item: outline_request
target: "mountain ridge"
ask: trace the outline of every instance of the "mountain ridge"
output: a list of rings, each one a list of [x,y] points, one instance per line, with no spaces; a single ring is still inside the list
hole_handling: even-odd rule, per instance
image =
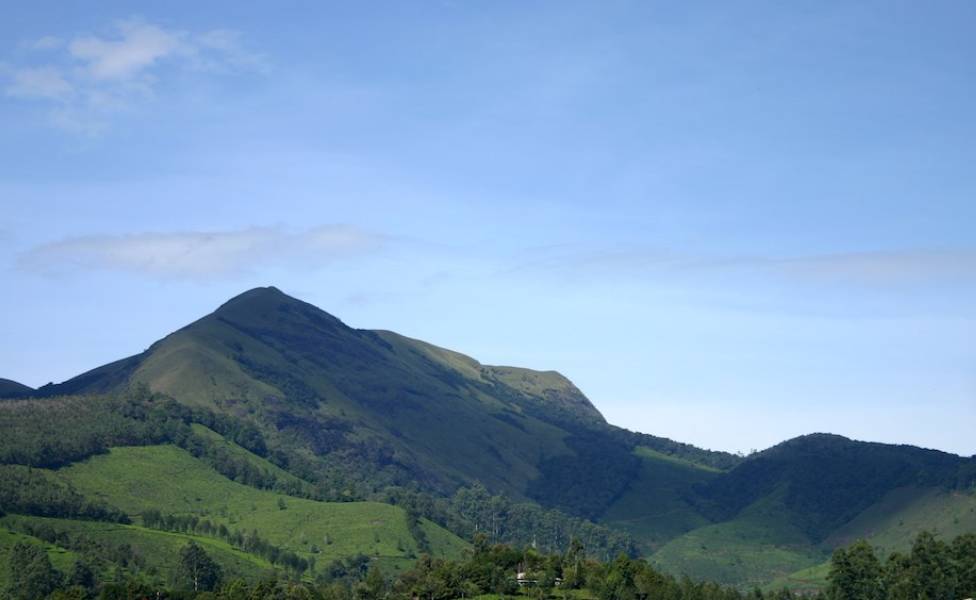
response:
[[[31,397],[138,392],[142,388],[171,399],[185,410],[207,413],[252,428],[276,465],[329,492],[327,497],[374,497],[385,489],[400,488],[444,498],[472,485],[520,502],[530,502],[634,536],[644,552],[669,571],[734,583],[762,583],[820,563],[833,540],[862,522],[898,522],[884,517],[902,505],[891,499],[903,489],[917,489],[918,498],[938,498],[912,504],[913,522],[932,522],[943,501],[937,490],[969,490],[976,480],[976,459],[912,446],[863,442],[824,432],[798,436],[746,457],[711,450],[611,425],[571,380],[557,372],[482,364],[470,356],[390,331],[351,328],[336,317],[273,287],[254,288],[227,300],[210,313],[152,343],[144,352],[97,367],[63,382],[42,386]],[[753,565],[743,565],[738,556],[752,556]],[[952,505],[959,512],[967,506],[965,499]],[[908,539],[900,533],[884,539]]]

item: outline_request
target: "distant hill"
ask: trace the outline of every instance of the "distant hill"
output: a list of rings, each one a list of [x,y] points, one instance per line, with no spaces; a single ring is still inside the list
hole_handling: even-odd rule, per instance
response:
[[[36,392],[34,389],[30,387],[12,380],[0,378],[0,399],[9,398],[17,398],[29,396]]]
[[[47,403],[6,403],[0,414],[0,429],[9,434],[0,454],[10,463],[47,466],[81,492],[134,515],[160,501],[102,491],[111,480],[153,475],[153,468],[132,466],[149,456],[172,464],[187,459],[170,445],[206,458],[220,473],[257,487],[320,500],[384,499],[463,535],[484,530],[496,537],[557,547],[581,532],[604,552],[636,548],[669,572],[746,586],[781,581],[813,582],[832,548],[862,534],[897,548],[928,522],[948,527],[944,514],[955,514],[952,532],[965,532],[976,473],[975,459],[912,447],[867,443],[827,434],[802,436],[746,458],[612,426],[570,380],[557,372],[485,365],[470,357],[389,331],[355,330],[328,313],[270,287],[250,290],[226,302],[212,313],[152,344],[145,352],[99,367],[62,383],[29,392]],[[224,483],[179,482],[175,507],[190,497],[207,499]],[[151,489],[153,482],[130,480],[129,489]],[[280,515],[252,517],[275,524]],[[87,457],[96,468],[74,466]],[[114,450],[138,445],[150,450]]]
[[[662,568],[718,581],[758,584],[784,578],[825,561],[832,549],[864,536],[887,542],[882,546],[889,550],[902,550],[921,529],[942,529],[953,534],[976,530],[976,506],[974,460],[938,451],[908,446],[861,442],[830,434],[813,434],[789,440],[753,456],[736,467],[697,486],[690,499],[700,514],[714,523],[672,538],[652,558]],[[963,514],[963,527],[953,527],[949,524]],[[956,501],[946,502],[947,492]],[[912,525],[904,526],[909,513]],[[945,517],[950,508],[955,516]]]

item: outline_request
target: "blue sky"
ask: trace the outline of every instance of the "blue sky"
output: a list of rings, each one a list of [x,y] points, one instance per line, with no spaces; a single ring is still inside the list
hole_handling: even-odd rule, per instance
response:
[[[0,295],[0,375],[37,386],[134,353],[249,287],[273,284],[360,327],[391,329],[470,354],[483,362],[559,370],[575,381],[614,424],[715,448],[746,451],[814,430],[976,454],[976,118],[971,103],[976,94],[976,5],[969,2],[454,2],[374,3],[25,3],[7,7],[0,23],[0,264],[5,292]]]

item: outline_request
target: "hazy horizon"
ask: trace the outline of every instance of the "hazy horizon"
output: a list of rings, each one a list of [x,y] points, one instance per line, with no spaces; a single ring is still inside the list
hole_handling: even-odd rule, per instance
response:
[[[353,327],[389,329],[470,355],[483,363],[557,370],[573,380],[612,424],[714,449],[746,452],[814,431],[976,455],[976,169],[976,119],[972,113],[975,4],[949,1],[923,5],[881,2],[670,6],[656,3],[452,3],[358,6],[330,3],[289,11],[273,5],[175,2],[136,10],[128,3],[12,5],[0,31],[0,265],[8,292],[0,300],[0,375],[36,387],[133,354],[252,286],[272,285],[335,315]]]

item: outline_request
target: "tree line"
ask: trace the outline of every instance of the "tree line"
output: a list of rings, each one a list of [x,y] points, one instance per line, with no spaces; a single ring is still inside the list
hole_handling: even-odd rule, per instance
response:
[[[142,514],[143,525],[148,528],[165,531],[194,534],[221,539],[238,549],[264,558],[274,565],[285,568],[299,576],[309,570],[314,569],[314,556],[307,559],[298,556],[295,552],[281,548],[260,537],[257,531],[243,531],[229,528],[223,524],[215,524],[208,519],[192,515],[179,515],[163,514],[157,510],[149,510]]]
[[[792,600],[797,596],[787,589],[768,591],[757,589],[748,592],[708,582],[698,582],[660,572],[645,561],[622,554],[607,562],[588,558],[585,546],[577,539],[572,540],[565,552],[545,554],[534,549],[489,543],[487,535],[478,534],[470,552],[461,560],[442,560],[423,555],[411,569],[389,578],[365,556],[336,561],[325,569],[315,583],[279,573],[255,580],[226,579],[222,567],[192,540],[181,550],[175,576],[169,588],[160,588],[134,576],[113,578],[104,582],[90,565],[79,560],[68,573],[61,573],[52,566],[45,550],[26,542],[15,545],[7,562],[11,581],[7,594],[11,600],[66,599],[192,598],[212,600],[241,600],[270,598],[316,600],[452,600],[490,594],[504,598],[518,596],[536,600],[579,598],[604,600]],[[921,533],[908,553],[894,553],[882,561],[871,546],[862,540],[833,552],[827,588],[812,595],[813,600],[953,600],[973,596],[976,591],[976,534],[965,534],[947,543],[928,533]]]
[[[950,542],[942,541],[929,532],[922,532],[916,538],[909,553],[894,552],[882,560],[874,549],[863,540],[835,551],[832,556],[828,593],[830,600],[956,600],[976,597],[976,534],[970,533],[959,536]]]

